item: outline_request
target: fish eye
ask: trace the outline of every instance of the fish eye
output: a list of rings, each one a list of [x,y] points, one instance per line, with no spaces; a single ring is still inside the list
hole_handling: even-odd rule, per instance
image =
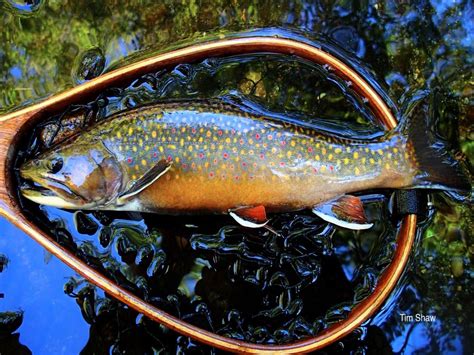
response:
[[[55,157],[57,158],[52,159],[49,165],[49,173],[54,174],[58,173],[62,168],[63,166],[63,159],[59,157]]]

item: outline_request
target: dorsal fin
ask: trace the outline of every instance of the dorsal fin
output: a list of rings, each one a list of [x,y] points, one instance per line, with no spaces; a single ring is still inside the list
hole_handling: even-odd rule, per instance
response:
[[[136,180],[132,182],[128,188],[118,197],[117,202],[119,204],[124,204],[127,200],[136,195],[152,184],[167,172],[171,167],[172,163],[166,160],[167,159],[163,159],[158,162],[151,168],[142,176]]]

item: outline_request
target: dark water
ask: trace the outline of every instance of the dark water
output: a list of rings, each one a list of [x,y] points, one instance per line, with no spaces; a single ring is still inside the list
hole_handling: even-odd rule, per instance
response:
[[[285,26],[293,32],[273,29],[262,31],[319,40],[362,70],[385,90],[403,115],[409,107],[416,106],[413,115],[429,115],[450,146],[463,152],[468,166],[472,159],[472,86],[468,83],[472,62],[472,4],[466,3],[371,4],[290,2],[277,6],[268,2],[251,2],[228,6],[215,1],[207,3],[111,4],[83,5],[75,2],[34,4],[2,2],[5,30],[0,33],[1,105],[5,111],[89,79],[120,63],[163,49],[179,41],[258,27]],[[51,229],[59,241],[119,282],[164,309],[198,325],[223,334],[252,341],[284,343],[316,333],[338,319],[371,290],[381,270],[390,261],[395,229],[386,206],[390,191],[380,191],[367,197],[370,217],[379,221],[372,231],[358,234],[334,230],[307,213],[277,215],[271,224],[282,233],[280,237],[261,231],[241,231],[229,219],[175,218],[106,213],[75,214],[54,209],[25,206]],[[211,351],[142,318],[90,286],[55,259],[50,259],[34,242],[5,222],[0,247],[5,266],[0,276],[0,310],[20,313],[2,313],[0,352],[68,353],[141,352],[163,349],[167,351]],[[428,197],[432,207],[416,243],[411,264],[393,295],[377,316],[344,341],[331,347],[330,351],[394,352],[472,352],[473,326],[472,214],[469,201],[435,192]],[[342,134],[369,137],[381,132],[362,100],[352,93],[349,86],[326,75],[325,69],[282,56],[239,56],[225,59],[210,59],[194,65],[184,65],[140,78],[125,89],[111,89],[86,106],[71,109],[65,114],[96,120],[118,110],[161,99],[183,97],[224,97],[250,106]],[[403,323],[401,314],[435,314],[436,322]],[[56,117],[49,129],[58,127]]]

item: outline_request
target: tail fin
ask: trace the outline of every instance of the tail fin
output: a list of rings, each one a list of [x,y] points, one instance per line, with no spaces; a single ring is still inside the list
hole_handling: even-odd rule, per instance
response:
[[[447,146],[440,137],[437,136],[434,127],[437,125],[431,121],[424,104],[418,103],[405,118],[398,130],[408,138],[408,142],[413,148],[418,171],[414,183],[416,188],[429,188],[447,190],[470,191],[472,190],[471,182],[464,171],[459,161],[454,158],[449,152]]]

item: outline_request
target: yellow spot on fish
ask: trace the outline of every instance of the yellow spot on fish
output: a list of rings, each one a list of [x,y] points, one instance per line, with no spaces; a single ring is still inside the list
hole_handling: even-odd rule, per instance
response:
[[[329,154],[328,156],[328,160],[331,161],[333,157],[333,154]]]
[[[133,152],[137,152],[137,147],[135,146],[132,147]]]
[[[203,137],[200,137],[198,140],[199,143],[202,143],[203,141]]]
[[[211,137],[212,134],[211,131],[207,131],[206,133],[206,137],[209,137],[207,138]]]
[[[383,150],[382,149],[378,149],[377,151],[379,155],[383,155]]]
[[[394,147],[393,149],[393,153],[396,153],[394,154],[398,153],[398,148]]]
[[[337,154],[339,154],[343,151],[342,150],[341,148],[337,148],[333,151]]]
[[[140,137],[139,142],[140,147],[144,146],[143,145],[143,138],[142,140]]]
[[[155,138],[157,137],[157,132],[156,131],[152,131],[152,137]]]
[[[326,149],[324,148],[323,147],[321,151],[322,155],[325,155],[326,153]]]
[[[181,129],[181,133],[182,131],[183,133],[186,131],[186,127],[182,127]]]
[[[134,168],[137,172],[139,170],[139,166],[137,165],[135,165]]]
[[[209,162],[206,161],[204,165],[206,169],[207,168],[209,167]]]
[[[119,151],[122,151],[123,150],[122,146],[119,146]]]
[[[344,164],[347,165],[349,164],[349,160],[346,156],[346,158],[344,158]]]
[[[360,158],[359,157],[359,156],[358,152],[354,152],[353,154],[353,158],[356,159]]]
[[[119,130],[116,135],[118,139],[121,139],[122,137],[121,133]]]
[[[292,140],[290,144],[292,147],[295,147],[296,144],[294,140]]]
[[[360,173],[360,169],[357,167],[355,167],[354,171],[355,175],[359,175]]]
[[[325,172],[326,168],[325,164],[324,166],[323,164],[320,169],[321,172]]]
[[[133,174],[132,177],[133,180],[136,180],[137,179],[137,175]]]
[[[315,158],[317,161],[320,161],[320,156],[318,155],[316,155]]]
[[[180,158],[178,156],[176,157],[175,158],[176,163],[179,163],[180,162]]]
[[[375,160],[372,158],[370,158],[369,161],[371,165],[374,165],[375,164]]]
[[[366,157],[362,157],[361,161],[363,165],[364,164],[366,163]]]
[[[184,146],[184,140],[182,137],[180,140],[180,146]]]
[[[147,161],[144,159],[142,159],[141,163],[144,167],[145,166],[147,165]]]
[[[363,150],[367,153],[369,152],[369,148],[367,147]]]
[[[225,140],[226,143],[231,143],[231,140],[228,136]]]
[[[164,150],[162,146],[160,146],[159,149],[160,152],[163,152]]]
[[[346,147],[346,152],[350,153],[351,152],[351,148],[350,147]]]
[[[133,135],[133,128],[130,127],[128,130],[128,135],[131,136]]]
[[[292,155],[292,152],[290,151],[287,152],[287,156],[289,159]]]
[[[193,151],[193,147],[190,145],[188,148],[188,149],[191,153]]]
[[[386,163],[385,166],[386,169],[390,169],[390,164],[388,163]]]

